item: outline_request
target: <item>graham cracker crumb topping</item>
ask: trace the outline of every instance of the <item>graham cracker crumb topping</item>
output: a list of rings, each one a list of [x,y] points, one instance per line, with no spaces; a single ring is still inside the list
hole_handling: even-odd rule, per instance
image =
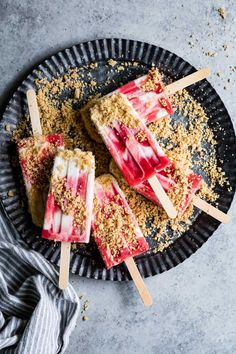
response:
[[[51,190],[55,198],[56,202],[64,214],[73,216],[73,225],[76,229],[77,227],[83,228],[85,223],[86,217],[86,206],[84,202],[79,195],[74,193],[76,192],[67,186],[67,178],[57,178],[53,177],[51,183]]]
[[[135,247],[138,243],[136,234],[135,227],[132,216],[128,210],[124,207],[121,196],[117,193],[111,200],[107,199],[102,201],[103,206],[101,208],[100,201],[95,199],[95,207],[94,207],[96,218],[96,229],[94,234],[95,238],[98,237],[101,239],[103,247],[109,250],[114,258],[122,251],[122,249],[126,248],[128,243],[130,247],[135,249]],[[97,183],[101,184],[105,189],[105,190],[111,188],[112,178],[108,175],[104,175],[106,176],[101,176],[97,179]]]
[[[84,152],[79,149],[76,149],[72,151],[70,150],[60,150],[59,149],[58,156],[65,160],[69,160],[71,159],[75,160],[76,164],[76,166],[82,170],[94,168],[94,158],[92,153],[90,152]]]
[[[142,84],[142,89],[145,91],[152,91],[156,89],[156,85],[161,82],[161,77],[160,73],[156,68],[152,68],[148,73],[147,75],[147,79],[143,85]]]
[[[22,139],[19,143],[19,156],[22,161],[26,161],[23,164],[24,175],[26,175],[27,181],[43,190],[45,185],[49,184],[50,177],[55,155],[57,151],[57,146],[48,142],[46,150],[42,151],[42,143],[45,137],[36,136],[31,138]]]
[[[126,126],[130,128],[136,128],[139,126],[140,122],[139,118],[136,118],[136,116],[126,97],[122,94],[118,93],[113,94],[105,97],[97,101],[95,105],[91,109],[90,107],[91,118],[96,125],[103,125],[112,127],[116,121],[122,123]]]

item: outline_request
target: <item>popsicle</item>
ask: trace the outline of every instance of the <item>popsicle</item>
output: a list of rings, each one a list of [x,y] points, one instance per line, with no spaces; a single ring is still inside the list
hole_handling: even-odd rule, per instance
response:
[[[114,91],[125,95],[133,107],[139,114],[147,125],[148,123],[167,117],[174,112],[169,97],[170,95],[191,85],[206,78],[210,75],[210,69],[206,68],[203,68],[189,75],[166,86],[162,83],[161,76],[157,69],[151,69],[147,74],[128,83]],[[89,109],[95,104],[97,100],[93,99],[84,107],[80,111],[88,133],[92,139],[99,143],[102,143],[102,139],[96,131],[91,123]]]
[[[188,193],[183,196],[183,199],[178,209],[178,215],[182,215],[187,208],[191,202],[194,195],[199,189],[203,180],[202,177],[192,172],[190,172],[188,176]],[[158,198],[151,187],[151,186],[147,180],[133,187],[137,192],[153,202],[158,205],[161,206],[160,200]],[[174,189],[176,185],[176,182],[172,176],[164,170],[156,174],[156,176],[161,184],[163,188],[167,193],[171,188]],[[119,178],[119,172],[113,159],[112,159],[109,167],[110,171],[115,177]],[[173,170],[174,166],[172,164],[171,169]],[[170,172],[170,168],[169,169]]]
[[[190,171],[188,175],[188,191],[184,196],[183,194],[183,199],[178,209],[178,215],[182,215],[190,204],[191,203],[199,209],[203,211],[207,214],[219,221],[225,224],[230,221],[230,217],[226,214],[220,210],[205,201],[195,194],[200,188],[203,179],[201,176],[194,173]],[[160,201],[157,195],[153,191],[153,190],[147,180],[134,187],[135,190],[142,195],[156,204],[161,205]],[[170,189],[164,188],[168,186],[166,178],[163,178],[163,175],[159,174],[158,173],[157,177],[165,190],[166,192]],[[168,181],[170,178],[168,176]]]
[[[54,158],[59,147],[63,147],[63,137],[58,134],[52,134],[46,136],[40,135],[23,139],[18,142],[17,146],[19,157],[21,167],[27,194],[29,211],[32,217],[33,223],[37,226],[42,227],[44,218],[44,214],[49,186],[50,176],[52,170]]]
[[[91,114],[91,118],[102,138],[104,142],[129,185],[133,187],[143,182],[148,180],[152,188],[160,200],[169,217],[176,217],[176,211],[157,178],[156,173],[161,171],[171,163],[162,150],[153,136],[125,96],[120,93],[115,93],[99,100],[90,110]]]
[[[143,253],[149,249],[149,247],[127,202],[122,191],[119,187],[117,182],[111,175],[107,174],[96,178],[95,183],[95,192],[94,213],[92,225],[93,234],[97,245],[106,267],[108,269],[123,262],[125,262],[130,273],[140,294],[144,304],[148,306],[152,304],[152,300],[149,294],[134,262],[133,257]]]
[[[59,280],[59,287],[64,290],[68,285],[69,271],[70,253],[71,243],[62,241],[61,244],[60,265]],[[38,136],[42,135],[42,131],[40,121],[40,117],[35,90],[31,89],[27,91],[27,98],[29,109],[30,117],[33,133],[33,134]],[[73,216],[73,220],[77,221],[77,216],[73,215],[69,215],[66,221],[70,227],[72,223],[69,217]],[[85,223],[92,223],[89,220],[89,214],[91,219],[91,214],[88,213],[88,217],[86,219]],[[74,181],[73,178],[67,180],[73,184]],[[73,197],[73,193],[65,195],[69,197]],[[80,221],[81,214],[79,212],[78,216]],[[86,237],[87,235],[86,233],[80,238]],[[46,233],[49,239],[49,232]],[[58,189],[57,192],[59,193],[61,189]],[[47,207],[47,211],[51,209]],[[59,166],[59,173],[61,169]],[[76,226],[74,223],[72,226]],[[82,163],[84,160],[82,158]],[[67,173],[69,171],[69,170],[65,172]],[[57,216],[60,214],[58,212]],[[67,208],[69,204],[66,206]],[[72,166],[73,168],[73,163]],[[78,202],[78,197],[77,200]]]
[[[148,124],[159,119],[167,117],[173,113],[173,109],[168,96],[199,81],[206,78],[210,75],[210,70],[207,68],[203,68],[165,87],[162,81],[159,73],[157,69],[151,69],[148,74],[130,82],[116,90],[116,91],[125,95],[133,107],[144,120],[146,124]]]
[[[164,118],[169,116],[174,112],[166,90],[164,85],[161,80],[158,70],[153,69],[148,72],[148,74],[134,80],[115,90],[125,95],[133,107],[138,113],[142,117],[146,124],[148,124],[156,120]]]
[[[200,197],[195,194],[200,188],[203,181],[202,177],[191,171],[188,172],[187,192],[183,193],[183,198],[178,208],[178,215],[182,215],[190,204],[191,203],[196,207],[214,218],[219,221],[223,223],[228,223],[230,220],[229,216],[200,198]],[[176,182],[173,176],[174,172],[174,163],[168,169],[168,173],[164,170],[160,172],[156,175],[162,186],[167,193],[172,188],[174,189],[178,182]],[[145,181],[134,187],[137,192],[153,202],[158,205],[162,206],[157,196],[154,192],[148,181]],[[114,160],[111,161],[109,168],[111,173],[118,178],[117,169]]]
[[[55,158],[52,174],[50,188],[46,205],[44,224],[41,237],[56,241],[65,242],[76,242],[89,243],[93,202],[95,161],[91,152],[84,152],[76,148],[74,151],[66,150],[59,150]]]
[[[74,151],[66,150],[60,150],[56,156],[52,172],[51,183],[46,206],[44,224],[42,232],[42,237],[47,239],[61,242],[61,264],[59,278],[59,287],[64,290],[68,284],[69,273],[70,243],[72,242],[89,243],[93,206],[93,199],[95,167],[95,161],[91,152],[84,152],[76,148]]]
[[[199,189],[203,180],[202,177],[192,172],[190,172],[188,176],[187,193],[182,196],[183,198],[180,205],[179,206],[178,211],[178,215],[182,215],[190,204],[194,197],[194,195]],[[161,206],[161,204],[159,200],[153,191],[150,185],[147,181],[146,181],[134,187],[137,192],[153,202]],[[166,183],[166,180],[170,181],[170,177],[166,177],[162,175],[158,174],[157,177],[162,185],[166,192],[172,187],[174,188],[176,185],[175,181],[173,179],[171,184]],[[168,189],[166,188],[168,185]]]

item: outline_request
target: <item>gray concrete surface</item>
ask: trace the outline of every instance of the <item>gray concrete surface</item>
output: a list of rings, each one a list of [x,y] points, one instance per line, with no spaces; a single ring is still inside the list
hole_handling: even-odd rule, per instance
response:
[[[33,65],[55,51],[81,41],[114,36],[141,40],[153,43],[175,52],[196,66],[209,65],[213,71],[210,81],[220,94],[236,124],[236,107],[235,86],[236,72],[231,71],[236,64],[236,4],[234,0],[223,1],[185,0],[180,1],[102,0],[70,0],[12,1],[0,0],[0,7],[0,98],[0,108],[2,109],[12,90]],[[235,202],[231,210],[232,222],[228,225],[220,227],[211,239],[192,257],[176,268],[159,276],[147,279],[147,284],[154,299],[154,306],[148,310],[142,306],[132,283],[115,283],[89,280],[72,276],[71,280],[79,295],[84,294],[90,301],[88,313],[89,320],[84,322],[79,318],[76,329],[71,337],[66,354],[82,353],[91,354],[142,354],[170,354],[174,353],[195,354],[236,354],[236,239],[235,235],[236,217],[236,207]],[[226,20],[221,19],[216,9],[225,6]],[[218,55],[211,57],[204,54],[215,50]],[[229,45],[227,50],[222,49],[225,42]]]

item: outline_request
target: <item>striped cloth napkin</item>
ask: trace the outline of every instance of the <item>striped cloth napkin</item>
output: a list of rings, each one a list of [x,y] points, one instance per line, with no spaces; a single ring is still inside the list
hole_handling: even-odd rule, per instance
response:
[[[58,273],[55,268],[38,253],[28,248],[15,229],[10,223],[0,202],[0,353],[35,354],[48,354],[63,353],[68,345],[69,337],[75,325],[79,310],[79,300],[74,290],[70,285],[67,290],[63,291],[59,290],[57,286],[58,278]]]

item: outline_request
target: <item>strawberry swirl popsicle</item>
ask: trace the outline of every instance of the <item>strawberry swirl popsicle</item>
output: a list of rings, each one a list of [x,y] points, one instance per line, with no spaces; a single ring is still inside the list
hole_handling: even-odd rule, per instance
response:
[[[95,199],[94,214],[92,226],[93,234],[99,250],[107,269],[121,263],[130,257],[133,257],[147,251],[149,247],[127,202],[123,194],[116,181],[111,175],[107,174],[96,178],[95,183]]]
[[[148,124],[159,119],[166,118],[173,113],[173,110],[164,85],[161,80],[161,76],[158,70],[153,68],[147,74],[124,85],[104,97],[109,97],[115,93],[119,93],[125,96],[134,110],[136,111],[146,124]],[[91,108],[101,99],[95,98],[87,103],[80,111],[81,116],[84,122],[87,131],[91,138],[98,143],[102,143],[102,138],[98,133],[91,120]]]
[[[162,81],[162,76],[159,71],[159,70],[153,67],[147,74],[132,81],[124,85],[107,95],[108,96],[117,93],[123,93],[133,108],[139,115],[147,125],[152,122],[166,118],[174,112],[169,97],[170,95],[206,78],[210,75],[210,70],[206,68],[201,69],[165,86]],[[80,111],[89,135],[94,140],[99,143],[103,142],[91,123],[89,111],[98,100],[97,98],[93,98]]]
[[[205,201],[195,194],[201,187],[204,179],[189,169],[187,169],[185,173],[175,167],[173,163],[162,171],[157,174],[156,175],[162,186],[163,190],[165,190],[173,201],[179,216],[181,216],[186,210],[190,204],[191,204],[216,219],[223,223],[228,223],[230,219],[229,216]],[[157,205],[164,207],[158,196],[154,191],[149,181],[145,181],[133,187],[136,191]],[[121,176],[116,164],[112,160],[109,167],[112,174],[120,181]]]
[[[195,195],[200,188],[203,181],[202,177],[190,171],[183,177],[186,179],[185,183],[176,181],[174,175],[172,178],[173,183],[169,183],[171,178],[168,173],[167,176],[168,179],[164,178],[163,171],[156,176],[162,185],[163,189],[170,195],[172,201],[176,199],[175,203],[174,203],[180,217],[185,211],[191,203],[199,209],[203,211],[217,220],[223,223],[228,223],[230,219],[228,215],[200,198],[199,196]],[[157,194],[154,193],[149,181],[145,181],[134,187],[136,191],[155,203],[156,204],[163,206],[158,197]],[[169,185],[171,189],[167,189]],[[177,196],[177,200],[173,195]]]
[[[203,179],[200,175],[198,175],[191,171],[187,174],[187,178],[184,179],[184,184],[177,181],[174,175],[174,165],[167,168],[168,172],[164,170],[156,174],[157,177],[161,184],[163,188],[166,192],[171,192],[180,196],[181,196],[178,207],[178,214],[179,216],[183,214],[190,204],[196,192],[200,189]],[[148,181],[144,181],[134,187],[135,191],[151,201],[155,204],[162,206],[158,198],[151,187]],[[112,159],[110,163],[109,168],[110,172],[119,180],[121,176],[120,172],[117,167],[113,159]]]
[[[202,68],[178,80],[171,83],[166,86],[163,84],[161,75],[156,67],[148,71],[148,74],[130,82],[116,90],[116,91],[125,95],[133,107],[139,114],[147,124],[167,117],[174,112],[169,96],[194,84],[208,77],[211,72],[209,68]]]
[[[169,160],[164,153],[153,136],[137,113],[133,108],[126,96],[120,93],[115,93],[99,100],[90,110],[91,114],[91,118],[99,132],[104,142],[121,171],[126,180],[130,186],[134,186],[148,179],[163,169],[170,164]]]
[[[167,117],[173,113],[173,109],[166,90],[164,85],[161,80],[161,75],[157,69],[153,68],[148,73],[148,74],[134,80],[117,89],[116,92],[123,93],[129,101],[132,106],[145,122],[147,124],[148,124],[159,119],[162,119]]]
[[[50,190],[48,196],[46,207],[43,231],[42,232],[42,237],[47,239],[64,242],[75,242],[88,243],[90,238],[91,224],[93,204],[93,198],[95,166],[95,161],[91,152],[84,152],[76,148],[74,151],[64,150],[60,150],[56,156],[53,168]]]
[[[56,154],[58,149],[63,147],[63,139],[62,135],[56,134],[51,134],[53,135],[36,136],[23,139],[18,142],[17,147],[19,155],[19,159],[21,167],[27,194],[29,211],[32,217],[32,220],[35,225],[42,227],[44,218],[44,214],[48,191],[50,182],[50,178],[54,160]]]
[[[200,176],[192,172],[190,172],[187,177],[186,189],[185,193],[179,191],[182,197],[178,207],[178,215],[181,216],[189,206],[196,192],[200,189],[203,178]],[[154,203],[161,206],[161,203],[148,182],[149,181],[145,181],[138,185],[134,188],[137,192],[153,202]],[[168,176],[163,174],[158,174],[157,176],[165,191],[168,192],[172,188],[173,193],[179,193],[175,190],[178,184],[172,179]]]

